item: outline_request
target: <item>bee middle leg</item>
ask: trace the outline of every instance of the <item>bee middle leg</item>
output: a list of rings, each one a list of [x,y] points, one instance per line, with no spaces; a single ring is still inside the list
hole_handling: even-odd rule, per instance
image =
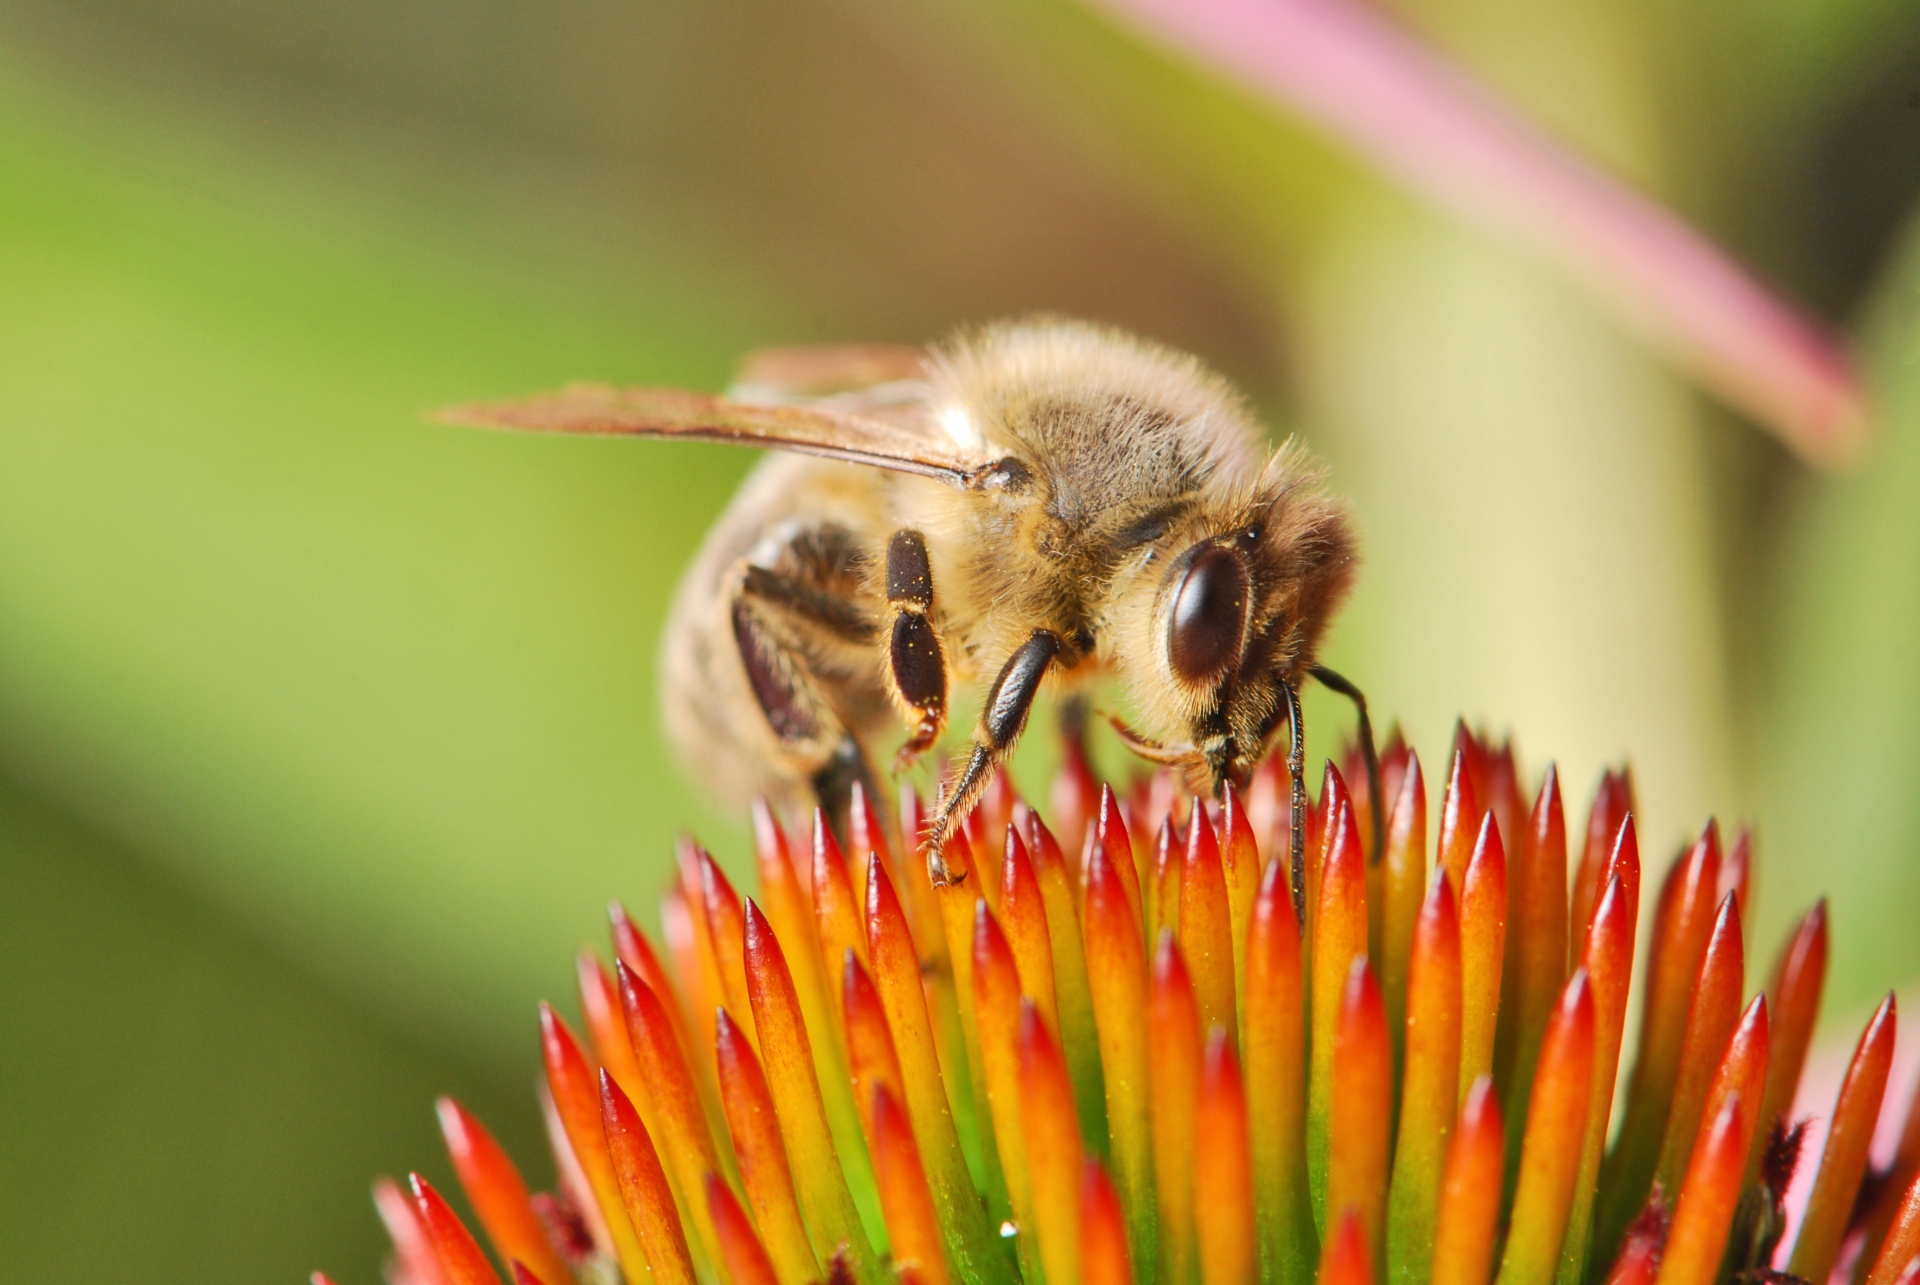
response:
[[[930,829],[928,857],[930,877],[937,887],[954,881],[943,856],[944,842],[958,819],[964,817],[983,792],[993,769],[1005,759],[1024,727],[1040,683],[1061,648],[1061,640],[1053,631],[1036,630],[1007,660],[988,693],[968,759],[951,792],[944,797]]]

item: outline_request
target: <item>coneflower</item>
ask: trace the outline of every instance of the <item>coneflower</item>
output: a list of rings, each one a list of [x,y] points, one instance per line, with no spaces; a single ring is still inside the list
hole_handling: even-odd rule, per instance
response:
[[[1733,1281],[1896,1285],[1920,1260],[1920,1111],[1885,1173],[1868,1162],[1894,1047],[1891,995],[1871,1019],[1844,1079],[1796,1237],[1783,1244],[1784,1198],[1801,1139],[1790,1119],[1828,962],[1826,911],[1816,905],[1789,938],[1763,995],[1743,993],[1753,845],[1708,826],[1669,871],[1652,905],[1637,1050],[1610,1145],[1642,891],[1630,778],[1605,775],[1583,830],[1569,837],[1558,774],[1550,767],[1529,807],[1511,749],[1457,731],[1430,846],[1427,781],[1417,756],[1396,739],[1381,757],[1387,831],[1375,862],[1364,777],[1328,765],[1307,829],[1306,922],[1296,915],[1286,854],[1286,792],[1274,766],[1216,803],[1184,796],[1165,775],[1115,796],[1071,746],[1049,799],[1052,827],[999,780],[946,854],[962,882],[936,888],[891,836],[919,834],[921,809],[910,789],[893,818],[857,792],[841,840],[818,814],[801,840],[762,806],[753,814],[759,894],[743,899],[708,852],[685,843],[661,908],[665,959],[618,904],[612,908],[612,963],[589,951],[579,959],[581,1033],[543,1006],[544,1111],[558,1175],[556,1193],[535,1195],[481,1123],[448,1098],[438,1108],[456,1173],[504,1276],[447,1201],[422,1178],[375,1184],[376,1205],[394,1240],[390,1284],[890,1285],[1253,1285],[1705,1285]]]

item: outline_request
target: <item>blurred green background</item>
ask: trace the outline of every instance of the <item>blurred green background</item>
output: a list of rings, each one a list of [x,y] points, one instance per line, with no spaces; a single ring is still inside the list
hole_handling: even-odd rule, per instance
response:
[[[346,1285],[376,1280],[380,1238],[365,1192],[371,1174],[416,1167],[444,1179],[429,1099],[456,1092],[526,1157],[536,1154],[534,1001],[570,996],[572,951],[600,934],[606,897],[651,905],[675,831],[692,826],[737,860],[741,830],[682,783],[655,729],[655,635],[675,574],[751,460],[719,448],[518,440],[425,425],[423,408],[586,377],[718,386],[738,352],[767,342],[929,338],[959,323],[1042,308],[1106,319],[1201,352],[1249,387],[1280,430],[1303,432],[1359,506],[1369,565],[1331,656],[1437,761],[1456,712],[1516,734],[1530,773],[1557,759],[1580,804],[1603,763],[1632,758],[1647,848],[1660,861],[1711,811],[1760,825],[1760,968],[1788,917],[1830,890],[1838,935],[1830,1010],[1920,975],[1920,403],[1920,12],[1895,0],[1400,0],[1399,17],[1572,146],[1674,205],[1852,337],[1877,399],[1877,448],[1851,476],[1815,477],[1650,356],[1554,264],[1410,201],[1335,147],[1066,3],[610,3],[15,0],[0,10],[0,1103],[0,1243],[21,1280],[295,1281],[322,1265]]]

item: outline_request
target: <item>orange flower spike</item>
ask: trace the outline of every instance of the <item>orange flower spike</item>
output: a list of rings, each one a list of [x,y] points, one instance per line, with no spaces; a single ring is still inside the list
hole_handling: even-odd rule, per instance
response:
[[[705,1200],[691,1203],[704,1204],[715,1232],[726,1278],[734,1285],[783,1285],[747,1214],[726,1182],[716,1174],[708,1173],[704,1179]]]
[[[1424,781],[1417,755],[1408,750],[1406,768],[1389,806],[1382,883],[1382,938],[1377,955],[1390,1032],[1394,1038],[1397,1068],[1404,1062],[1403,1042],[1408,1010],[1409,967],[1416,930],[1426,896],[1426,856],[1427,811]]]
[[[1894,1044],[1896,1013],[1894,997],[1890,992],[1872,1016],[1860,1040],[1841,1086],[1804,1219],[1786,1270],[1805,1279],[1825,1281],[1838,1257],[1865,1170],[1887,1080]]]
[[[1907,1275],[1916,1257],[1920,1255],[1920,1179],[1908,1187],[1897,1206],[1885,1238],[1862,1285],[1895,1285]]]
[[[515,1285],[546,1285],[546,1283],[530,1269],[517,1260],[513,1260],[510,1265],[510,1269]]]
[[[1225,1027],[1216,1026],[1210,1034],[1205,1051],[1196,1120],[1196,1148],[1194,1153],[1196,1213],[1202,1285],[1244,1285],[1259,1278],[1246,1096],[1240,1067]]]
[[[1162,930],[1177,931],[1181,882],[1184,864],[1181,847],[1177,842],[1171,817],[1162,820],[1155,833],[1152,866],[1152,914],[1149,930],[1156,940]]]
[[[708,937],[716,962],[725,1008],[735,1016],[749,1042],[757,1047],[746,990],[743,954],[744,922],[740,896],[710,854],[703,848],[697,848],[701,893],[708,929]]]
[[[970,1285],[1005,1273],[1005,1263],[965,1164],[940,1069],[918,960],[901,905],[877,859],[868,862],[867,929],[871,974],[885,1011],[900,1065],[907,1108],[956,1274]]]
[[[884,1008],[867,972],[850,951],[843,962],[842,1001],[846,1018],[850,1068],[856,1102],[864,1105],[861,1115],[866,1136],[871,1144],[874,1126],[871,1111],[875,1091],[883,1086],[900,1101],[904,1092],[901,1070],[886,1021]]]
[[[1150,1265],[1157,1261],[1154,1238],[1154,1166],[1148,1031],[1138,1016],[1148,1008],[1149,985],[1147,961],[1135,902],[1130,899],[1125,881],[1133,860],[1109,790],[1102,793],[1101,832],[1090,852],[1086,871],[1083,934],[1109,1126],[1114,1179],[1128,1217],[1133,1262]]]
[[[1049,787],[1048,812],[1054,819],[1054,826],[1064,852],[1077,854],[1082,849],[1086,835],[1094,826],[1100,810],[1103,786],[1093,774],[1087,759],[1084,736],[1070,734],[1064,737],[1061,763]]]
[[[394,1247],[396,1263],[408,1285],[448,1285],[447,1279],[423,1223],[417,1201],[391,1178],[381,1177],[372,1185],[372,1195],[376,1210]]]
[[[857,900],[847,862],[820,809],[816,808],[813,815],[812,848],[812,876],[816,922],[816,936],[820,950],[821,974],[838,1015],[838,997],[829,980],[840,975],[845,952],[851,948],[864,966],[869,965],[868,946],[864,929],[863,903]]]
[[[569,1144],[591,1189],[594,1203],[603,1218],[622,1272],[634,1279],[643,1279],[648,1266],[645,1254],[627,1215],[604,1135],[596,1077],[567,1026],[543,1003],[540,1007],[543,1058],[548,1089]]]
[[[1585,1278],[1594,1210],[1594,1193],[1607,1135],[1621,1049],[1633,959],[1638,902],[1638,871],[1636,851],[1622,844],[1616,851],[1624,859],[1613,866],[1586,937],[1584,964],[1592,990],[1595,1014],[1592,1086],[1574,1196],[1563,1241],[1558,1281],[1563,1285],[1579,1285]]]
[[[1670,1101],[1666,1133],[1654,1178],[1666,1192],[1674,1192],[1689,1163],[1696,1137],[1711,1118],[1705,1114],[1706,1098],[1714,1075],[1738,1023],[1744,982],[1744,955],[1738,905],[1731,895],[1722,901],[1693,995],[1679,1067]]]
[[[1497,1285],[1544,1285],[1555,1280],[1580,1158],[1592,1088],[1594,1009],[1591,987],[1583,969],[1566,982],[1543,1037],[1529,1104],[1507,1240]]]
[[[1731,894],[1736,897],[1744,923],[1751,920],[1751,900],[1755,860],[1751,827],[1743,825],[1724,854],[1716,894],[1722,899]]]
[[[1349,1210],[1339,1217],[1337,1228],[1327,1240],[1315,1279],[1315,1285],[1373,1285],[1372,1262],[1368,1237],[1358,1212]]]
[[[849,798],[848,839],[855,862],[862,863],[870,855],[878,857],[882,866],[898,885],[898,872],[893,861],[885,825],[862,783],[856,780],[852,785]]]
[[[1358,1212],[1371,1258],[1376,1258],[1383,1241],[1389,1162],[1392,1079],[1391,1060],[1383,1000],[1369,961],[1361,955],[1352,961],[1336,1037],[1329,1154],[1325,1201],[1326,1209]]]
[[[1920,1168],[1920,1085],[1909,1101],[1897,1144],[1890,1164],[1878,1173],[1877,1192],[1871,1199],[1864,1197],[1852,1220],[1854,1229],[1865,1228],[1859,1265],[1863,1268],[1875,1260],[1888,1234],[1901,1203]]]
[[[500,1279],[474,1238],[444,1199],[423,1177],[415,1173],[409,1177],[420,1222],[449,1285],[500,1285]]]
[[[1570,929],[1570,946],[1576,962],[1583,938],[1595,910],[1620,827],[1631,812],[1630,786],[1626,775],[1609,770],[1604,772],[1589,813],[1582,854],[1571,892]]]
[[[830,1258],[844,1246],[856,1278],[864,1285],[880,1285],[887,1280],[867,1240],[848,1183],[847,1172],[865,1173],[865,1151],[843,1164],[828,1122],[802,1012],[785,956],[764,915],[750,898],[745,905],[744,954],[750,998],[761,1039],[765,1076],[804,1216],[822,1258]]]
[[[974,812],[981,823],[983,835],[991,845],[983,850],[998,850],[1004,843],[1004,832],[1011,823],[1018,797],[1006,768],[1002,766],[994,770]]]
[[[1096,1027],[1082,933],[1079,886],[1068,874],[1062,850],[1037,813],[1027,812],[1029,843],[1044,902],[1052,955],[1060,1036],[1072,1075],[1083,1135],[1097,1155],[1107,1156],[1109,1138]]]
[[[675,1198],[650,1136],[633,1104],[617,1082],[603,1070],[599,1081],[602,1121],[611,1161],[630,1222],[645,1249],[653,1285],[694,1285],[695,1275]]]
[[[716,1058],[726,1118],[738,1160],[744,1192],[782,1285],[804,1285],[820,1277],[819,1266],[802,1221],[771,1095],[763,1071],[743,1030],[724,1009],[717,1016]]]
[[[1224,1029],[1237,1048],[1239,1027],[1235,991],[1235,955],[1230,904],[1217,836],[1198,804],[1188,829],[1181,865],[1177,934],[1195,991],[1203,1030]]]
[[[1012,949],[986,901],[976,897],[972,958],[974,1007],[979,1023],[979,1044],[982,1079],[1013,1218],[1017,1226],[1030,1229],[1037,1226],[1027,1163],[1027,1143],[1020,1117],[1018,1030],[1021,1004],[1019,973]],[[1024,1269],[1039,1269],[1036,1240],[1024,1235],[1016,1244]]]
[[[1155,954],[1152,993],[1148,1024],[1151,1075],[1153,1158],[1158,1211],[1157,1234],[1160,1281],[1187,1282],[1197,1279],[1198,1269],[1192,1160],[1195,1153],[1196,1110],[1202,1069],[1198,1010],[1186,966],[1170,932],[1162,930]]]
[[[673,972],[678,984],[657,993],[680,1001],[676,1029],[690,1033],[686,1047],[697,1050],[712,1047],[712,1015],[722,999],[709,953],[702,951],[701,938],[705,931],[704,915],[694,913],[679,881],[662,892],[660,907],[662,938],[674,963]]]
[[[666,1163],[698,1218],[702,1205],[692,1194],[699,1191],[702,1173],[721,1168],[722,1161],[707,1115],[698,1094],[687,1057],[674,1037],[668,1009],[660,996],[624,968],[618,970],[622,1003],[637,1062],[656,1109],[656,1132]],[[703,1239],[710,1229],[703,1226],[698,1229]]]
[[[664,1001],[680,1049],[696,1053],[703,1049],[696,1039],[688,998],[662,963],[645,934],[632,922],[617,900],[608,906],[616,962],[629,970]],[[722,1110],[711,1061],[704,1057],[690,1057],[705,1115],[717,1118]],[[690,943],[692,930],[685,923],[685,904],[672,889],[663,900],[663,928],[669,928],[676,914],[680,922],[678,931]],[[642,1119],[652,1119],[651,1090],[643,1084],[634,1089],[636,1106],[642,1111]]]
[[[1629,1083],[1623,1132],[1615,1148],[1623,1165],[1630,1151],[1645,1151],[1619,1217],[1621,1226],[1637,1213],[1646,1192],[1665,1127],[1697,981],[1716,921],[1719,848],[1711,826],[1666,875],[1655,911],[1647,981],[1647,998],[1642,1011],[1639,1050]]]
[[[1285,767],[1285,752],[1275,752],[1267,756],[1255,770],[1245,794],[1246,813],[1260,846],[1263,863],[1271,861],[1277,853],[1286,850],[1289,829],[1288,816],[1290,784]]]
[[[1749,1002],[1715,1072],[1701,1117],[1703,1122],[1716,1120],[1727,1102],[1737,1097],[1743,1104],[1750,1135],[1757,1136],[1758,1115],[1751,1106],[1762,1099],[1770,1050],[1770,1016],[1765,997],[1761,994]]]
[[[1273,860],[1267,866],[1252,912],[1245,977],[1246,1079],[1259,1088],[1248,1101],[1256,1212],[1263,1280],[1302,1281],[1310,1275],[1318,1253],[1304,1161],[1305,1113],[1305,1005],[1299,932],[1291,898],[1290,879],[1285,860]]]
[[[683,922],[666,930],[681,978],[685,981],[696,1027],[702,1038],[699,1049],[712,1049],[714,1012],[729,1001],[706,909],[706,898],[702,869],[710,859],[693,839],[682,835],[675,840],[677,882],[672,891],[677,892]]]
[[[1567,842],[1557,768],[1550,763],[1523,839],[1518,834],[1508,867],[1508,932],[1503,973],[1501,1012],[1508,1019],[1499,1024],[1495,1063],[1507,1094],[1507,1116],[1518,1118],[1518,1108],[1526,1101],[1545,1028],[1567,975]],[[1497,784],[1511,767],[1510,755],[1495,758],[1494,778]]]
[[[1501,1202],[1504,1159],[1503,1128],[1492,1076],[1483,1075],[1469,1087],[1448,1151],[1433,1246],[1431,1285],[1488,1285]]]
[[[1435,1229],[1449,1140],[1460,1097],[1457,1082],[1460,1064],[1461,998],[1461,960],[1458,915],[1451,883],[1436,879],[1423,908],[1413,939],[1406,1023],[1407,1040],[1402,1096],[1388,1210],[1386,1279],[1394,1285],[1424,1285],[1431,1272]]]
[[[1022,994],[1033,999],[1051,1028],[1058,1029],[1058,1013],[1055,991],[1052,948],[1042,892],[1025,843],[1015,826],[1006,829],[1001,879],[1002,893],[999,915],[1019,968]]]
[[[948,1278],[938,1222],[907,1114],[894,1094],[885,1084],[875,1084],[868,1110],[874,1123],[874,1158],[881,1202],[892,1239],[892,1258],[896,1272],[910,1272],[929,1285],[947,1285]]]
[[[578,954],[576,969],[583,1015],[598,1062],[610,1070],[630,1094],[644,1091],[621,1009],[616,982],[611,972],[594,952],[589,949]],[[527,1262],[537,1270],[541,1265],[530,1258]]]
[[[1604,1259],[1613,1255],[1627,1228],[1643,1207],[1661,1154],[1700,969],[1714,930],[1719,864],[1718,836],[1711,825],[1666,875],[1654,912],[1637,1056],[1628,1083],[1623,1119],[1615,1141],[1602,1166],[1595,1220],[1595,1252]]]
[[[694,1048],[685,1006],[677,1001],[678,989],[671,974],[664,966],[645,934],[634,924],[621,904],[616,901],[608,904],[611,932],[616,960],[663,998],[677,1000],[668,1004],[677,1035],[683,1047]]]
[[[571,1285],[572,1275],[553,1250],[542,1223],[534,1211],[527,1188],[517,1168],[487,1129],[449,1096],[436,1100],[437,1115],[450,1157],[469,1202],[501,1260],[521,1260],[535,1267],[541,1276],[555,1285]]]
[[[1332,762],[1328,761],[1324,768],[1321,792],[1312,810],[1312,818],[1306,838],[1304,879],[1306,920],[1309,927],[1307,942],[1310,949],[1317,940],[1318,929],[1315,925],[1331,843],[1339,837],[1336,820],[1344,811],[1352,824],[1352,802],[1343,777]]]
[[[1740,1195],[1740,1184],[1754,1132],[1752,1108],[1737,1095],[1729,1095],[1700,1132],[1678,1192],[1673,1219],[1661,1257],[1655,1285],[1712,1285],[1719,1268]]]
[[[1484,806],[1496,816],[1504,842],[1515,859],[1526,858],[1525,846],[1531,838],[1528,826],[1530,812],[1520,784],[1515,755],[1510,737],[1496,749],[1487,748],[1484,788],[1478,791]],[[1482,783],[1476,779],[1476,788]]]
[[[1336,1046],[1353,961],[1365,953],[1368,930],[1365,896],[1366,866],[1349,805],[1341,798],[1329,819],[1325,858],[1311,940],[1310,1039],[1311,1064],[1308,1084],[1307,1155],[1310,1190],[1318,1226],[1328,1223],[1327,1183]]]
[[[1462,952],[1462,1020],[1460,1085],[1470,1087],[1481,1074],[1492,1073],[1506,933],[1507,873],[1505,854],[1499,832],[1490,812],[1482,817],[1473,851],[1459,884]]]
[[[810,858],[804,868],[796,863],[788,836],[765,799],[756,796],[749,806],[758,879],[758,901],[777,931],[796,941],[811,941],[814,935]]]
[[[1476,847],[1476,840],[1485,812],[1475,790],[1463,749],[1459,748],[1459,733],[1456,734],[1456,746],[1442,803],[1436,854],[1436,867],[1455,883],[1457,893]]]
[[[1139,873],[1132,840],[1123,811],[1110,786],[1102,784],[1095,824],[1095,848],[1104,856],[1112,876],[1123,893],[1145,941],[1146,922]],[[1086,895],[1087,878],[1083,877],[1083,901]],[[1089,850],[1090,864],[1093,850]]]
[[[1022,1000],[1018,1034],[1019,1084],[1019,1117],[1023,1131],[1043,1270],[1049,1281],[1079,1282],[1081,1235],[1079,1199],[1082,1180],[1083,1145],[1067,1067],[1057,1042],[1033,1001]]]
[[[1234,978],[1244,977],[1247,939],[1253,904],[1258,894],[1263,871],[1258,844],[1239,792],[1230,783],[1224,792],[1217,837],[1228,902],[1228,917],[1232,942]]]
[[[1081,1285],[1133,1285],[1126,1219],[1115,1187],[1098,1160],[1089,1157],[1084,1163],[1081,1193]]]
[[[1007,1216],[1007,1178],[998,1152],[997,1135],[990,1123],[989,1091],[980,1044],[983,1030],[976,1008],[973,943],[975,907],[981,896],[983,880],[973,876],[973,853],[964,828],[951,834],[945,856],[953,881],[937,889],[928,884],[928,891],[938,909],[952,975],[953,1025],[958,1026],[956,1045],[952,1028],[942,1028],[943,1050],[951,1063],[957,1051],[964,1054],[968,1093],[955,1094],[954,1101],[971,1110],[973,1132],[979,1143],[985,1192],[995,1218]],[[930,978],[926,987],[928,1003],[939,1003],[945,979]],[[924,869],[924,847],[914,865]]]
[[[1767,992],[1773,1024],[1773,1047],[1762,1110],[1756,1126],[1763,1134],[1791,1108],[1816,1023],[1828,963],[1829,941],[1827,905],[1823,898],[1804,916],[1777,960]]]
[[[849,841],[852,851],[852,868],[860,869],[867,854],[877,855],[902,901],[916,941],[929,961],[944,961],[946,944],[938,923],[938,909],[933,900],[933,889],[924,875],[924,861],[913,878],[903,879],[894,855],[891,837],[893,833],[861,783],[856,780],[851,789],[849,803]]]
[[[855,1105],[843,1044],[840,1038],[838,973],[822,973],[824,956],[819,944],[812,894],[809,857],[806,877],[794,861],[789,840],[764,802],[756,799],[753,806],[754,843],[759,871],[758,907],[779,940],[794,944],[786,958],[807,1030],[815,1034],[810,1047],[828,1116],[839,1150],[858,1176],[865,1174],[861,1116]],[[744,922],[743,918],[742,961],[744,978]]]

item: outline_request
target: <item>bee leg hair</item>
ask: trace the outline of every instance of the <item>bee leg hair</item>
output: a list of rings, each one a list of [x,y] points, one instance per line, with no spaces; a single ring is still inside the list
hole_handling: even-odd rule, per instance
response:
[[[947,676],[943,649],[930,615],[933,602],[932,574],[924,539],[919,531],[904,529],[892,535],[887,553],[886,594],[893,614],[889,644],[888,676],[897,702],[908,716],[910,735],[896,756],[895,771],[904,770],[936,742],[945,726],[947,703]]]
[[[1352,700],[1357,708],[1359,737],[1369,789],[1369,806],[1372,828],[1369,863],[1377,865],[1384,855],[1385,833],[1385,806],[1378,757],[1365,696],[1350,680],[1326,667],[1315,664],[1310,672],[1323,686]]]
[[[1287,763],[1290,785],[1289,808],[1289,876],[1297,924],[1304,928],[1306,921],[1305,890],[1305,841],[1306,795],[1304,772],[1305,733],[1298,689],[1293,683],[1284,681],[1280,684],[1289,717],[1289,744]]]
[[[964,817],[984,791],[991,771],[1007,756],[1024,727],[1040,683],[1060,649],[1062,640],[1050,630],[1036,630],[1008,659],[989,691],[966,765],[951,791],[943,798],[930,830],[928,858],[930,878],[937,887],[954,881],[942,855],[946,837],[959,819]]]

